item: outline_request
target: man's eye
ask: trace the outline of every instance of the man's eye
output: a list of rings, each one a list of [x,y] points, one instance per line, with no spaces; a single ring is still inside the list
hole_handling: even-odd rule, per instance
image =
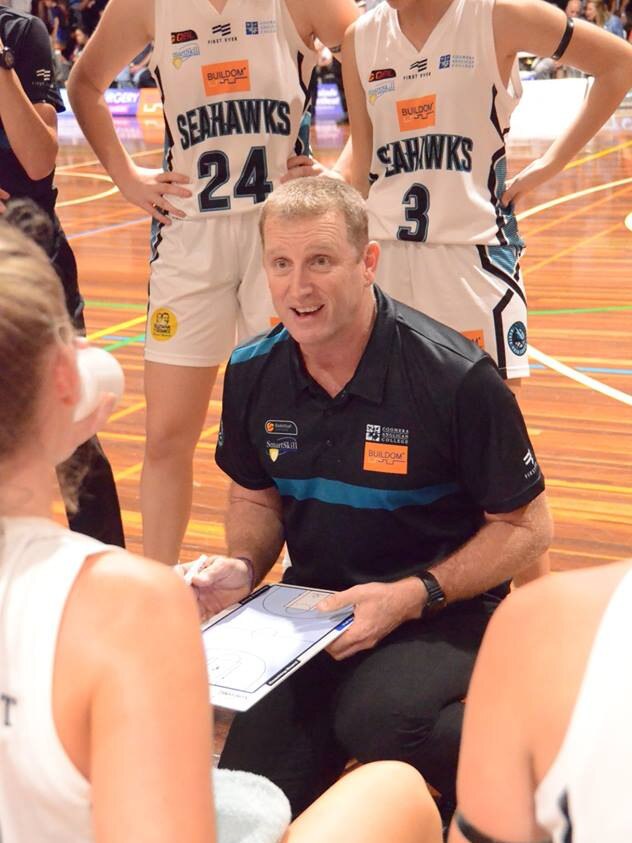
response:
[[[280,258],[275,260],[274,260],[273,264],[275,268],[281,270],[287,268],[288,264],[287,260]]]
[[[320,255],[315,257],[313,262],[317,266],[328,266],[330,262],[328,257],[324,255]]]

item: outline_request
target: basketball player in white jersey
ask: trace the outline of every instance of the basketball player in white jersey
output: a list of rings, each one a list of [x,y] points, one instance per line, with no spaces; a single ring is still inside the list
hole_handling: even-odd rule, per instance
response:
[[[620,103],[632,84],[632,47],[583,21],[572,22],[556,7],[541,0],[387,0],[351,25],[343,42],[344,73],[353,142],[352,182],[367,197],[370,220],[370,237],[381,242],[381,259],[377,282],[386,292],[457,330],[486,349],[514,390],[529,373],[527,353],[527,304],[519,263],[523,245],[512,208],[526,193],[554,175],[589,141]],[[521,93],[516,57],[519,50],[560,58],[594,76],[595,81],[575,121],[543,155],[508,182],[504,140]],[[520,574],[519,583],[548,570],[548,558],[544,557],[536,567]]]
[[[486,633],[468,693],[458,775],[458,810],[449,843],[512,843],[544,843],[621,843],[632,839],[632,813],[628,802],[632,745],[630,714],[632,703],[632,676],[629,654],[632,631],[632,563],[628,561],[549,577],[511,595],[494,615]]]
[[[89,142],[125,197],[151,214],[154,221],[146,346],[145,389],[147,404],[147,438],[140,492],[146,555],[175,564],[190,512],[192,488],[192,457],[203,425],[217,369],[237,341],[270,328],[271,308],[261,265],[257,227],[258,207],[287,171],[286,162],[301,150],[299,132],[306,105],[307,87],[315,59],[313,40],[316,36],[327,46],[337,45],[357,13],[354,0],[181,0],[112,0],[73,73],[68,87],[74,109]],[[133,162],[118,139],[102,94],[118,71],[151,40],[154,44],[151,67],[163,97],[166,131],[165,172],[143,170]]]

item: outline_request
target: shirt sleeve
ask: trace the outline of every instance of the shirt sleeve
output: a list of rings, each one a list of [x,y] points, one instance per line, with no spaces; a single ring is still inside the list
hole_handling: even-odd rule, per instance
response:
[[[225,372],[222,405],[222,414],[215,455],[215,460],[220,469],[238,484],[248,489],[257,490],[273,487],[274,483],[263,467],[251,437],[248,423],[250,399],[250,390],[241,375],[240,369],[242,364],[229,364]]]
[[[50,39],[44,24],[39,18],[31,17],[14,46],[16,57],[15,70],[26,95],[33,104],[47,103],[53,106],[58,113],[65,110],[54,75],[53,62]]]
[[[524,420],[514,395],[505,384],[491,361],[483,359],[472,368],[460,386],[456,399],[454,427],[455,445],[460,481],[474,499],[489,513],[507,513],[526,505],[544,490],[544,480],[528,435]]]

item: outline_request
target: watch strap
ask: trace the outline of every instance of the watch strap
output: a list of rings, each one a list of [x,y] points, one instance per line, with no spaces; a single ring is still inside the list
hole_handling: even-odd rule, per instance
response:
[[[424,610],[424,614],[434,614],[444,608],[447,602],[445,594],[439,582],[433,573],[428,570],[424,570],[415,574],[423,582],[428,594],[428,599]]]

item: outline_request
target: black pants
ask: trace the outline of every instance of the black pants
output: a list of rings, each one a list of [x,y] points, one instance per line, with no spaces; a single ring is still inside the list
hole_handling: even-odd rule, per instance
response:
[[[78,508],[77,514],[68,514],[69,526],[71,530],[88,535],[105,543],[125,547],[125,541],[118,497],[111,466],[96,436],[79,447],[72,458],[89,467],[79,491]],[[75,329],[85,336],[85,323],[83,313],[84,304],[78,286],[76,259],[63,233],[59,228],[56,238],[55,249],[51,259],[62,281],[66,300],[66,305]]]
[[[268,777],[286,793],[296,817],[337,779],[350,757],[365,762],[380,760],[401,760],[410,763],[448,800],[454,799],[456,774],[465,696],[475,659],[485,628],[498,601],[484,597],[454,605],[432,619],[404,623],[374,648],[337,663],[327,654],[322,652],[245,713],[236,715],[220,760],[220,767],[248,770]]]

